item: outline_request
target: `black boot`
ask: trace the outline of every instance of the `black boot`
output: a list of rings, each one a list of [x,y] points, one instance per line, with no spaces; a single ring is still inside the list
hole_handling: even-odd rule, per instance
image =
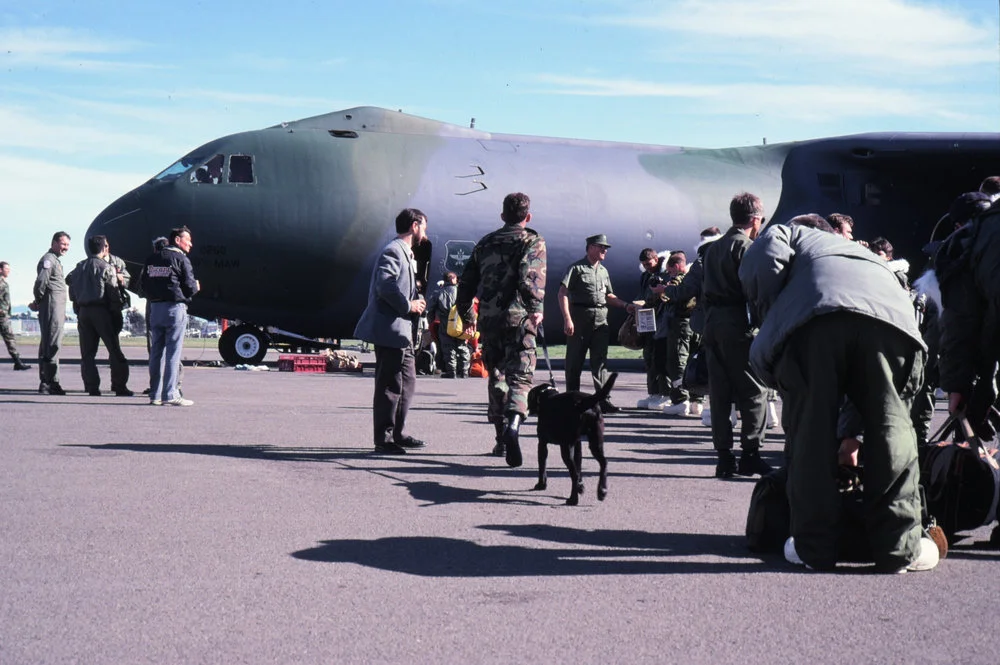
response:
[[[715,478],[726,479],[730,479],[737,473],[737,463],[734,455],[731,450],[719,450],[717,453],[717,463],[715,473]]]
[[[505,457],[505,446],[503,437],[506,426],[506,422],[500,422],[498,423],[494,423],[496,434],[495,440],[496,444],[490,454],[497,457]]]
[[[31,369],[31,365],[27,364],[22,361],[20,357],[14,357],[14,364],[13,369],[16,371],[23,371]]]
[[[511,467],[519,467],[522,463],[522,457],[519,445],[519,429],[520,425],[523,420],[523,416],[517,413],[507,414],[507,424],[503,434],[502,440],[505,446],[505,457],[507,465]]]
[[[748,476],[757,475],[764,476],[772,471],[772,467],[761,458],[759,451],[743,451],[740,457],[737,470],[737,474],[743,476]]]

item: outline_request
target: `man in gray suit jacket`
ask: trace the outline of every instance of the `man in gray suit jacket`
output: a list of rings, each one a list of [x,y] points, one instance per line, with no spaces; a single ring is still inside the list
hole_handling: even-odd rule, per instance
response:
[[[373,401],[374,445],[376,454],[405,454],[407,448],[422,448],[425,442],[403,434],[407,412],[415,389],[416,376],[413,346],[417,320],[424,312],[427,303],[417,292],[416,266],[412,247],[427,241],[427,218],[420,210],[409,208],[400,212],[395,221],[397,236],[383,250],[372,272],[369,293],[369,302],[355,329],[355,337],[374,344],[375,355],[375,385]]]

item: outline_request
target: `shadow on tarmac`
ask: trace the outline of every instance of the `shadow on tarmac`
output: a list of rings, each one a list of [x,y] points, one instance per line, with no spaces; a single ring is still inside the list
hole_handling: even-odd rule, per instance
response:
[[[742,536],[686,533],[655,533],[621,530],[590,531],[543,525],[485,525],[480,528],[507,532],[512,535],[548,542],[593,546],[589,550],[518,546],[485,546],[457,539],[429,537],[396,537],[371,540],[323,540],[319,546],[291,553],[293,558],[324,563],[353,563],[379,569],[427,577],[559,576],[732,573],[748,573],[773,571],[773,564],[763,560],[751,561]],[[736,559],[741,561],[693,561],[689,558],[706,556]]]

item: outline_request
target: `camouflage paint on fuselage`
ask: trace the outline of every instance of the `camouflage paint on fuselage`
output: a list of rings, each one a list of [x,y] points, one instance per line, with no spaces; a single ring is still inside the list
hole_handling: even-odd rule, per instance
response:
[[[613,245],[606,260],[617,295],[632,299],[638,290],[638,253],[643,248],[692,250],[704,226],[728,227],[728,201],[738,191],[751,191],[762,197],[769,220],[783,221],[800,212],[844,212],[855,217],[857,237],[888,236],[904,256],[915,250],[956,194],[975,188],[984,176],[1000,173],[1000,141],[996,135],[865,135],[787,144],[713,150],[494,134],[376,108],[360,107],[221,138],[194,150],[165,176],[153,179],[111,204],[92,224],[87,234],[106,233],[114,250],[138,273],[155,236],[183,223],[192,228],[195,244],[191,257],[203,289],[190,310],[197,316],[230,318],[314,337],[348,337],[364,306],[371,267],[382,246],[394,236],[393,220],[402,207],[418,207],[428,215],[430,246],[417,251],[423,273],[432,284],[448,269],[459,271],[473,243],[502,224],[499,215],[504,195],[521,190],[532,198],[533,227],[546,238],[549,258],[546,314],[557,323],[547,327],[551,338],[561,335],[555,288],[570,263],[585,255],[584,237],[605,232]],[[217,153],[228,157],[218,185],[193,181],[194,169]],[[254,183],[229,183],[228,156],[252,155]]]

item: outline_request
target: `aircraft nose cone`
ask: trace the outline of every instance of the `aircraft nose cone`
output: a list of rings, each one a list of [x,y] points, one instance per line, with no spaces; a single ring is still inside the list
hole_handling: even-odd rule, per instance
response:
[[[151,238],[149,230],[148,217],[138,197],[133,192],[123,196],[109,206],[96,217],[87,230],[87,238],[96,235],[105,235],[108,239],[112,253],[130,262],[142,264],[151,251]]]

